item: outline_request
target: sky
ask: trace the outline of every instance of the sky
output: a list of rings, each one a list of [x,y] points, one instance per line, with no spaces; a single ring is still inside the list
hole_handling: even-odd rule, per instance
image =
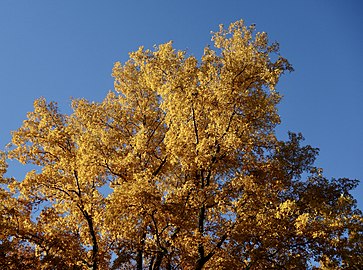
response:
[[[281,139],[287,139],[287,131],[302,132],[308,144],[321,149],[316,165],[323,168],[326,177],[346,177],[363,181],[363,36],[363,2],[350,0],[341,1],[329,0],[282,1],[206,0],[156,0],[152,1],[112,0],[101,1],[91,0],[0,0],[0,150],[11,140],[10,132],[20,127],[28,112],[32,110],[33,101],[40,97],[57,102],[62,112],[70,113],[70,98],[84,98],[94,101],[101,101],[108,91],[114,88],[111,72],[114,63],[127,61],[129,52],[134,51],[141,45],[151,49],[156,45],[173,40],[175,48],[184,50],[200,59],[204,47],[211,43],[211,31],[217,31],[219,24],[227,25],[242,18],[248,24],[256,24],[257,30],[267,32],[271,41],[279,41],[282,55],[290,61],[296,71],[282,77],[277,89],[284,97],[279,106],[282,123],[276,131]],[[363,210],[363,182],[354,192],[359,208]],[[20,175],[22,169],[11,163],[10,174]]]

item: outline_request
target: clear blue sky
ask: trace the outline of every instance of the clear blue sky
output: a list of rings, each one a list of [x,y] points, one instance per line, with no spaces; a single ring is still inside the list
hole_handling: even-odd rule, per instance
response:
[[[281,138],[286,138],[287,131],[302,132],[307,143],[321,149],[317,164],[322,167],[328,177],[349,177],[363,180],[363,19],[363,2],[359,0],[354,1],[314,0],[296,1],[286,0],[282,1],[204,0],[164,1],[120,0],[51,0],[1,0],[0,5],[0,120],[1,124],[0,143],[2,148],[10,139],[10,132],[20,126],[27,112],[32,110],[33,100],[41,96],[58,102],[63,112],[69,112],[70,97],[100,101],[113,86],[111,71],[114,62],[128,60],[128,52],[136,50],[141,44],[151,49],[153,45],[173,40],[176,48],[186,50],[199,58],[205,45],[210,43],[210,31],[217,30],[219,23],[227,24],[243,18],[248,24],[256,23],[258,31],[266,31],[272,41],[279,41],[282,54],[290,60],[296,71],[283,77],[277,89],[283,94],[284,98],[279,107],[283,123],[277,131]],[[358,200],[360,208],[363,209],[363,183],[354,193]],[[16,175],[20,171],[13,168],[10,172]]]

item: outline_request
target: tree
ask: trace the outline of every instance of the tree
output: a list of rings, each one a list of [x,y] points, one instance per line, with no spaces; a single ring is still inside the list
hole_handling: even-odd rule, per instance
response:
[[[83,99],[72,101],[73,113],[69,115],[61,114],[54,102],[48,103],[42,98],[35,101],[33,110],[18,130],[12,133],[12,144],[7,153],[8,157],[36,167],[20,181],[3,177],[0,240],[4,269],[18,269],[21,262],[38,269],[284,269],[360,269],[363,265],[363,217],[350,192],[359,181],[347,179],[326,179],[314,163],[318,150],[302,143],[302,134],[289,133],[289,140],[281,141],[276,138],[275,129],[280,120],[276,107],[281,97],[275,88],[281,75],[292,68],[287,60],[279,55],[279,44],[269,44],[266,33],[256,33],[254,26],[247,27],[241,20],[224,29],[223,25],[213,36],[214,48],[206,47],[200,63],[195,57],[174,49],[171,42],[159,46],[153,51],[142,48],[130,54],[130,60],[124,64],[116,63],[113,69],[115,91],[110,92],[102,102],[89,102]],[[2,174],[7,167],[3,161]]]

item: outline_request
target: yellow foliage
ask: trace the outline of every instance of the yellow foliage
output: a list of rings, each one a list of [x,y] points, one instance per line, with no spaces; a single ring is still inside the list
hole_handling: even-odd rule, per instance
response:
[[[35,169],[28,172],[24,179],[17,181],[5,178],[6,166],[4,153],[0,162],[1,183],[7,187],[0,190],[0,195],[4,203],[1,207],[0,245],[5,252],[4,262],[17,270],[32,265],[37,269],[299,269],[306,269],[312,260],[348,268],[363,266],[357,258],[362,254],[362,216],[349,192],[356,185],[355,181],[344,179],[328,181],[313,164],[318,151],[310,146],[301,146],[302,136],[290,133],[289,141],[279,141],[275,135],[275,126],[281,122],[276,107],[281,97],[275,89],[281,75],[292,69],[288,61],[279,55],[278,44],[270,44],[266,33],[255,33],[255,26],[245,26],[242,20],[213,34],[214,47],[206,47],[200,62],[185,52],[175,50],[171,41],[149,50],[140,47],[125,64],[117,62],[111,71],[115,81],[115,90],[108,93],[102,102],[92,102],[82,99],[72,101],[73,112],[69,115],[60,114],[56,104],[41,98],[34,102],[34,111],[29,113],[22,126],[12,134],[12,144],[6,156],[22,163],[35,165]],[[301,181],[305,172],[310,176]]]

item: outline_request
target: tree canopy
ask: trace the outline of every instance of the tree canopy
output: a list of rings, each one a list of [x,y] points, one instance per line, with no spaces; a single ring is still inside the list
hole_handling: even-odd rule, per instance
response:
[[[200,61],[183,51],[175,50],[171,41],[149,50],[142,47],[130,54],[130,59],[125,64],[115,63],[112,74],[115,80],[115,90],[108,93],[103,102],[90,102],[84,99],[72,100],[72,114],[61,114],[56,103],[40,98],[34,102],[34,111],[30,112],[20,128],[12,133],[11,146],[1,155],[0,262],[0,269],[286,269],[363,269],[363,216],[350,192],[357,184],[358,180],[342,179],[326,179],[322,170],[313,165],[319,150],[303,143],[302,134],[289,133],[288,141],[278,140],[274,129],[281,122],[276,108],[282,96],[274,89],[281,75],[293,69],[288,61],[280,55],[278,43],[269,43],[267,34],[238,21],[226,28],[222,26],[213,36],[214,46],[206,47]],[[6,176],[6,158],[35,166],[23,179],[14,179]]]

